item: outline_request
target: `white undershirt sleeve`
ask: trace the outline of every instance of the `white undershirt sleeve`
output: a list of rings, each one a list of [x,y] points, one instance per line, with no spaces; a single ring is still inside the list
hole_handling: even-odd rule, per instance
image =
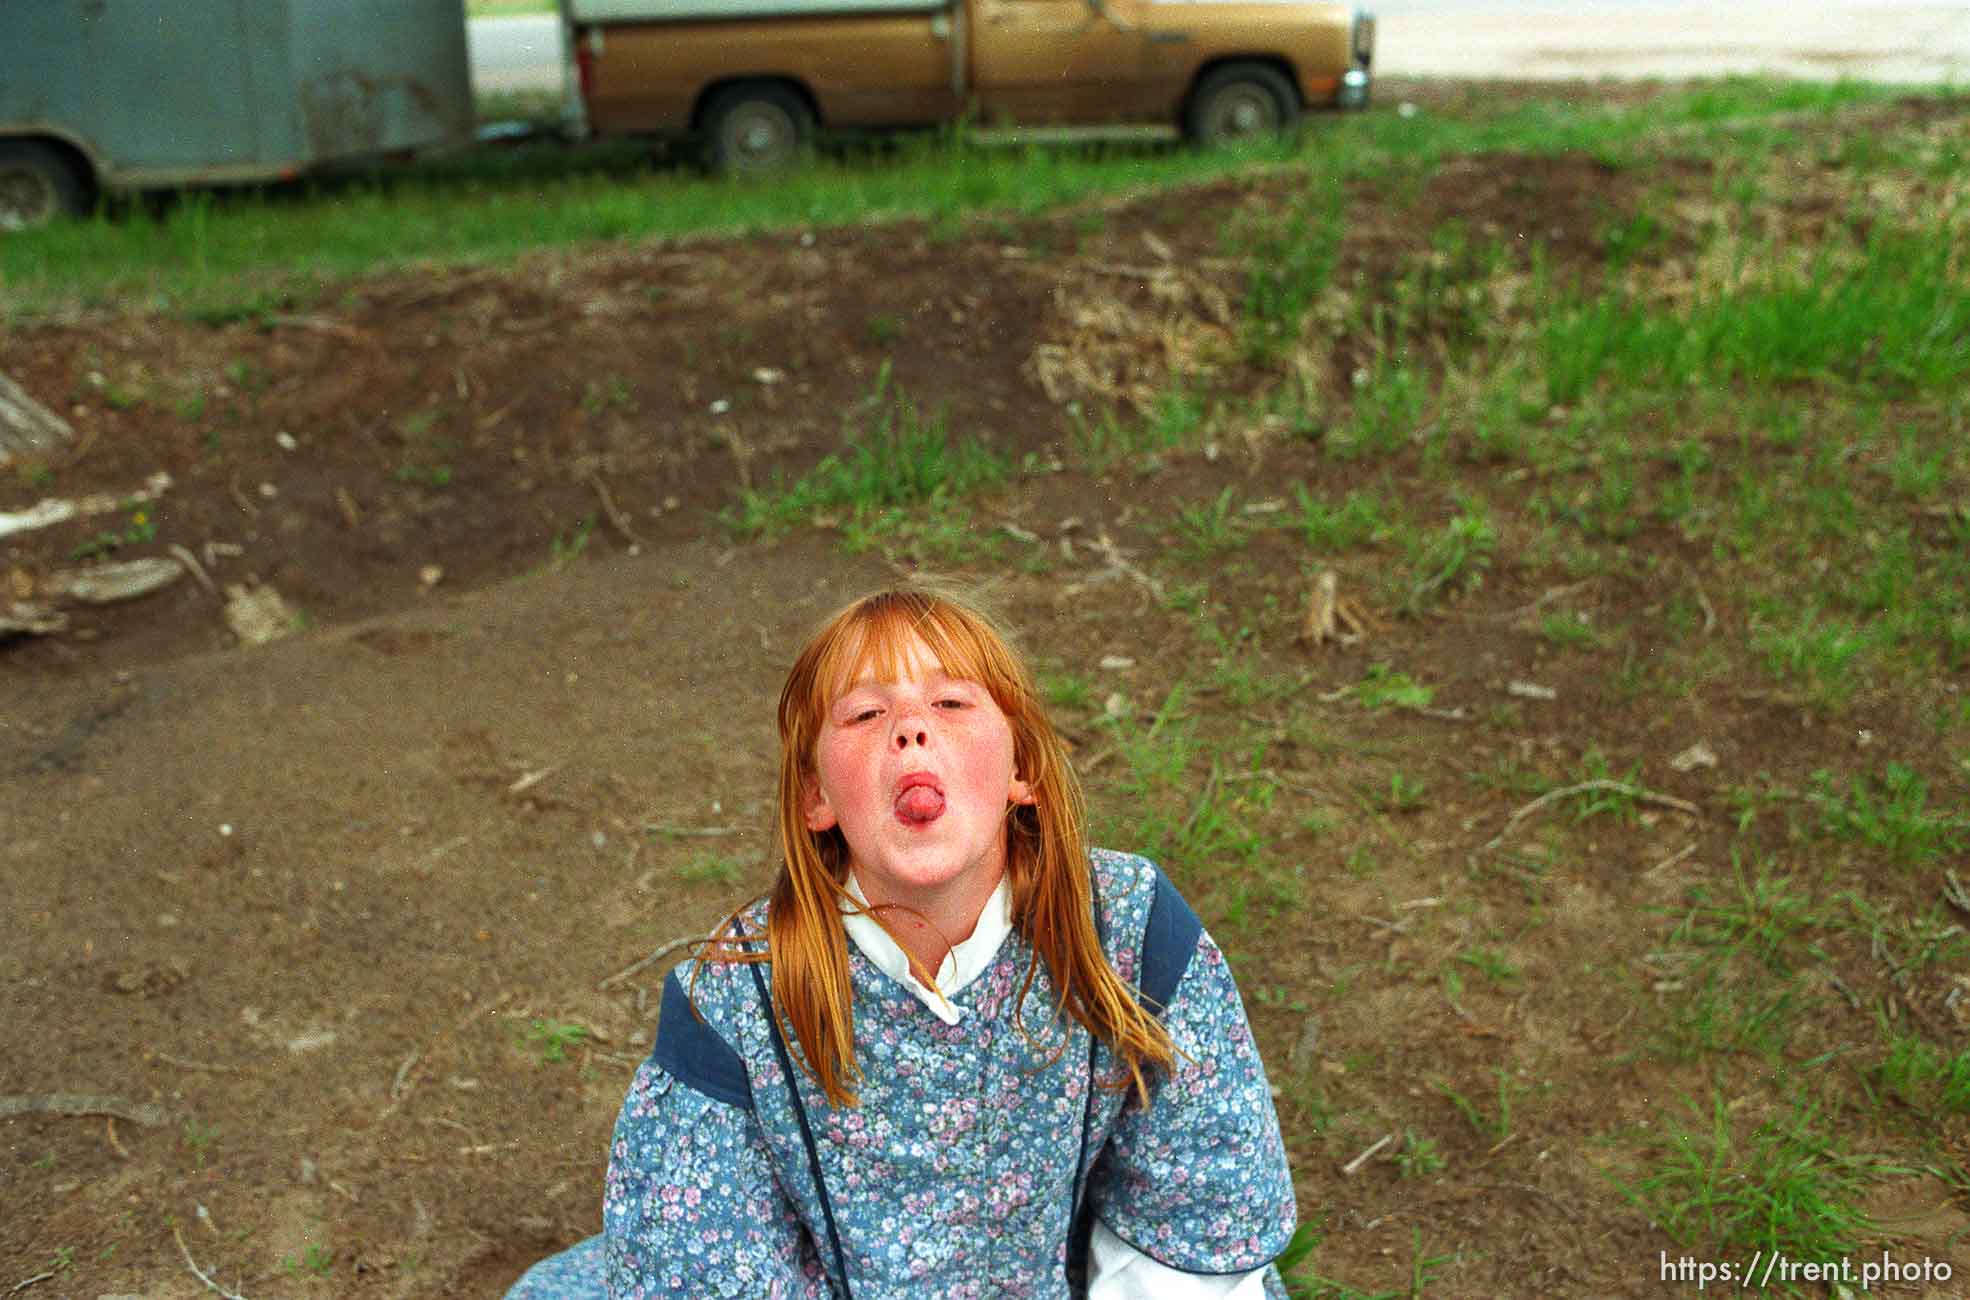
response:
[[[1089,1300],[1264,1300],[1264,1267],[1248,1272],[1222,1275],[1192,1274],[1173,1269],[1138,1251],[1096,1219],[1091,1230]]]

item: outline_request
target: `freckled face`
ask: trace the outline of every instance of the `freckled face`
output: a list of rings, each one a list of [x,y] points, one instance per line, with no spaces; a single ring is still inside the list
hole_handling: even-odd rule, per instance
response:
[[[803,810],[808,828],[817,832],[839,827],[850,849],[852,864],[872,902],[899,901],[928,907],[975,898],[980,907],[1004,872],[1007,804],[1034,802],[1030,787],[1015,773],[1013,736],[1007,719],[983,684],[948,676],[921,638],[912,638],[897,682],[881,682],[866,674],[828,705],[815,746],[816,777],[807,783]]]

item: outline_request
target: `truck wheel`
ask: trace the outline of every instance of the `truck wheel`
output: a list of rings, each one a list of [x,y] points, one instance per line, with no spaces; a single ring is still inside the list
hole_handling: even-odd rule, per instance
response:
[[[1195,89],[1184,114],[1185,135],[1197,145],[1212,145],[1264,137],[1290,128],[1298,117],[1299,101],[1296,90],[1284,75],[1271,66],[1257,63],[1237,63],[1218,68],[1206,76]]]
[[[42,227],[60,216],[80,216],[88,210],[88,188],[83,178],[58,150],[34,141],[0,141],[0,233]]]
[[[791,166],[807,151],[814,124],[813,115],[799,96],[786,86],[767,81],[730,87],[717,93],[706,107],[702,123],[708,164],[717,172],[740,176],[765,175]]]

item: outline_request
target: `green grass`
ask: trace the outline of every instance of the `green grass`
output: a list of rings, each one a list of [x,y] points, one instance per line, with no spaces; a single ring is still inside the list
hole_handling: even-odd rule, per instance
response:
[[[1246,289],[1254,323],[1245,343],[1259,357],[1278,355],[1297,334],[1297,319],[1329,274],[1337,179],[1421,174],[1447,156],[1485,151],[1628,153],[1666,129],[1685,132],[1691,147],[1747,148],[1744,126],[1783,113],[1832,111],[1906,91],[1848,83],[1807,94],[1782,81],[1735,79],[1633,106],[1532,103],[1405,119],[1384,111],[1324,122],[1293,140],[1216,153],[1136,145],[986,149],[950,131],[875,158],[854,152],[828,157],[769,186],[729,184],[680,169],[652,171],[646,148],[631,139],[571,150],[558,145],[509,149],[293,186],[194,194],[153,216],[140,209],[15,235],[0,245],[4,316],[16,319],[82,304],[141,303],[216,321],[245,319],[314,302],[335,280],[374,268],[503,261],[540,247],[914,218],[952,224],[975,212],[1038,213],[1104,194],[1204,180],[1257,168],[1302,167],[1309,177],[1294,230],[1255,233],[1245,247],[1266,251],[1274,269],[1255,272]],[[1858,323],[1852,312],[1887,305],[1851,302],[1860,289],[1837,279],[1812,290],[1776,288],[1762,315],[1774,330],[1786,311],[1834,305],[1847,323],[1823,327],[1807,317],[1804,339],[1782,346],[1805,362],[1824,358]],[[1958,369],[1946,346],[1896,329],[1884,356],[1935,379]],[[1889,242],[1876,251],[1915,268],[1933,266],[1934,250]],[[1908,302],[1950,303],[1953,291],[1938,283],[1895,291]],[[1699,329],[1728,333],[1712,316]]]
[[[767,488],[741,490],[738,503],[719,512],[719,522],[740,538],[776,534],[831,513],[846,519],[850,548],[866,549],[877,537],[905,529],[894,509],[930,503],[934,518],[919,528],[949,534],[949,500],[1003,482],[1012,470],[1006,459],[975,437],[950,438],[941,415],[924,415],[905,394],[890,392],[886,365],[866,406],[874,408],[872,424],[791,483],[776,481]],[[947,511],[941,525],[934,516],[938,508]],[[924,543],[934,553],[937,544],[934,537]]]
[[[519,1042],[543,1064],[565,1062],[570,1049],[576,1047],[589,1036],[589,1031],[579,1023],[561,1022],[552,1018],[532,1018],[519,1032]]]
[[[1868,1234],[1870,1224],[1858,1206],[1866,1182],[1860,1165],[1825,1134],[1838,1129],[1838,1116],[1822,1114],[1819,1105],[1795,1096],[1788,1113],[1776,1114],[1742,1134],[1722,1093],[1715,1096],[1708,1118],[1692,1109],[1693,1126],[1668,1116],[1655,1167],[1621,1189],[1678,1243],[1728,1258],[1749,1259],[1755,1252],[1775,1252],[1793,1260],[1829,1260],[1852,1254]]]

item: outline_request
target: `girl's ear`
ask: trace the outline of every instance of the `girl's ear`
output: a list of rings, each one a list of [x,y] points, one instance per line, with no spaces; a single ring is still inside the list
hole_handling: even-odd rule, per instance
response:
[[[838,825],[838,818],[820,788],[817,777],[809,775],[802,777],[802,810],[806,826],[811,832],[820,833]]]
[[[1010,803],[1030,806],[1036,804],[1036,796],[1029,782],[1015,775],[1010,782],[1008,798]]]

